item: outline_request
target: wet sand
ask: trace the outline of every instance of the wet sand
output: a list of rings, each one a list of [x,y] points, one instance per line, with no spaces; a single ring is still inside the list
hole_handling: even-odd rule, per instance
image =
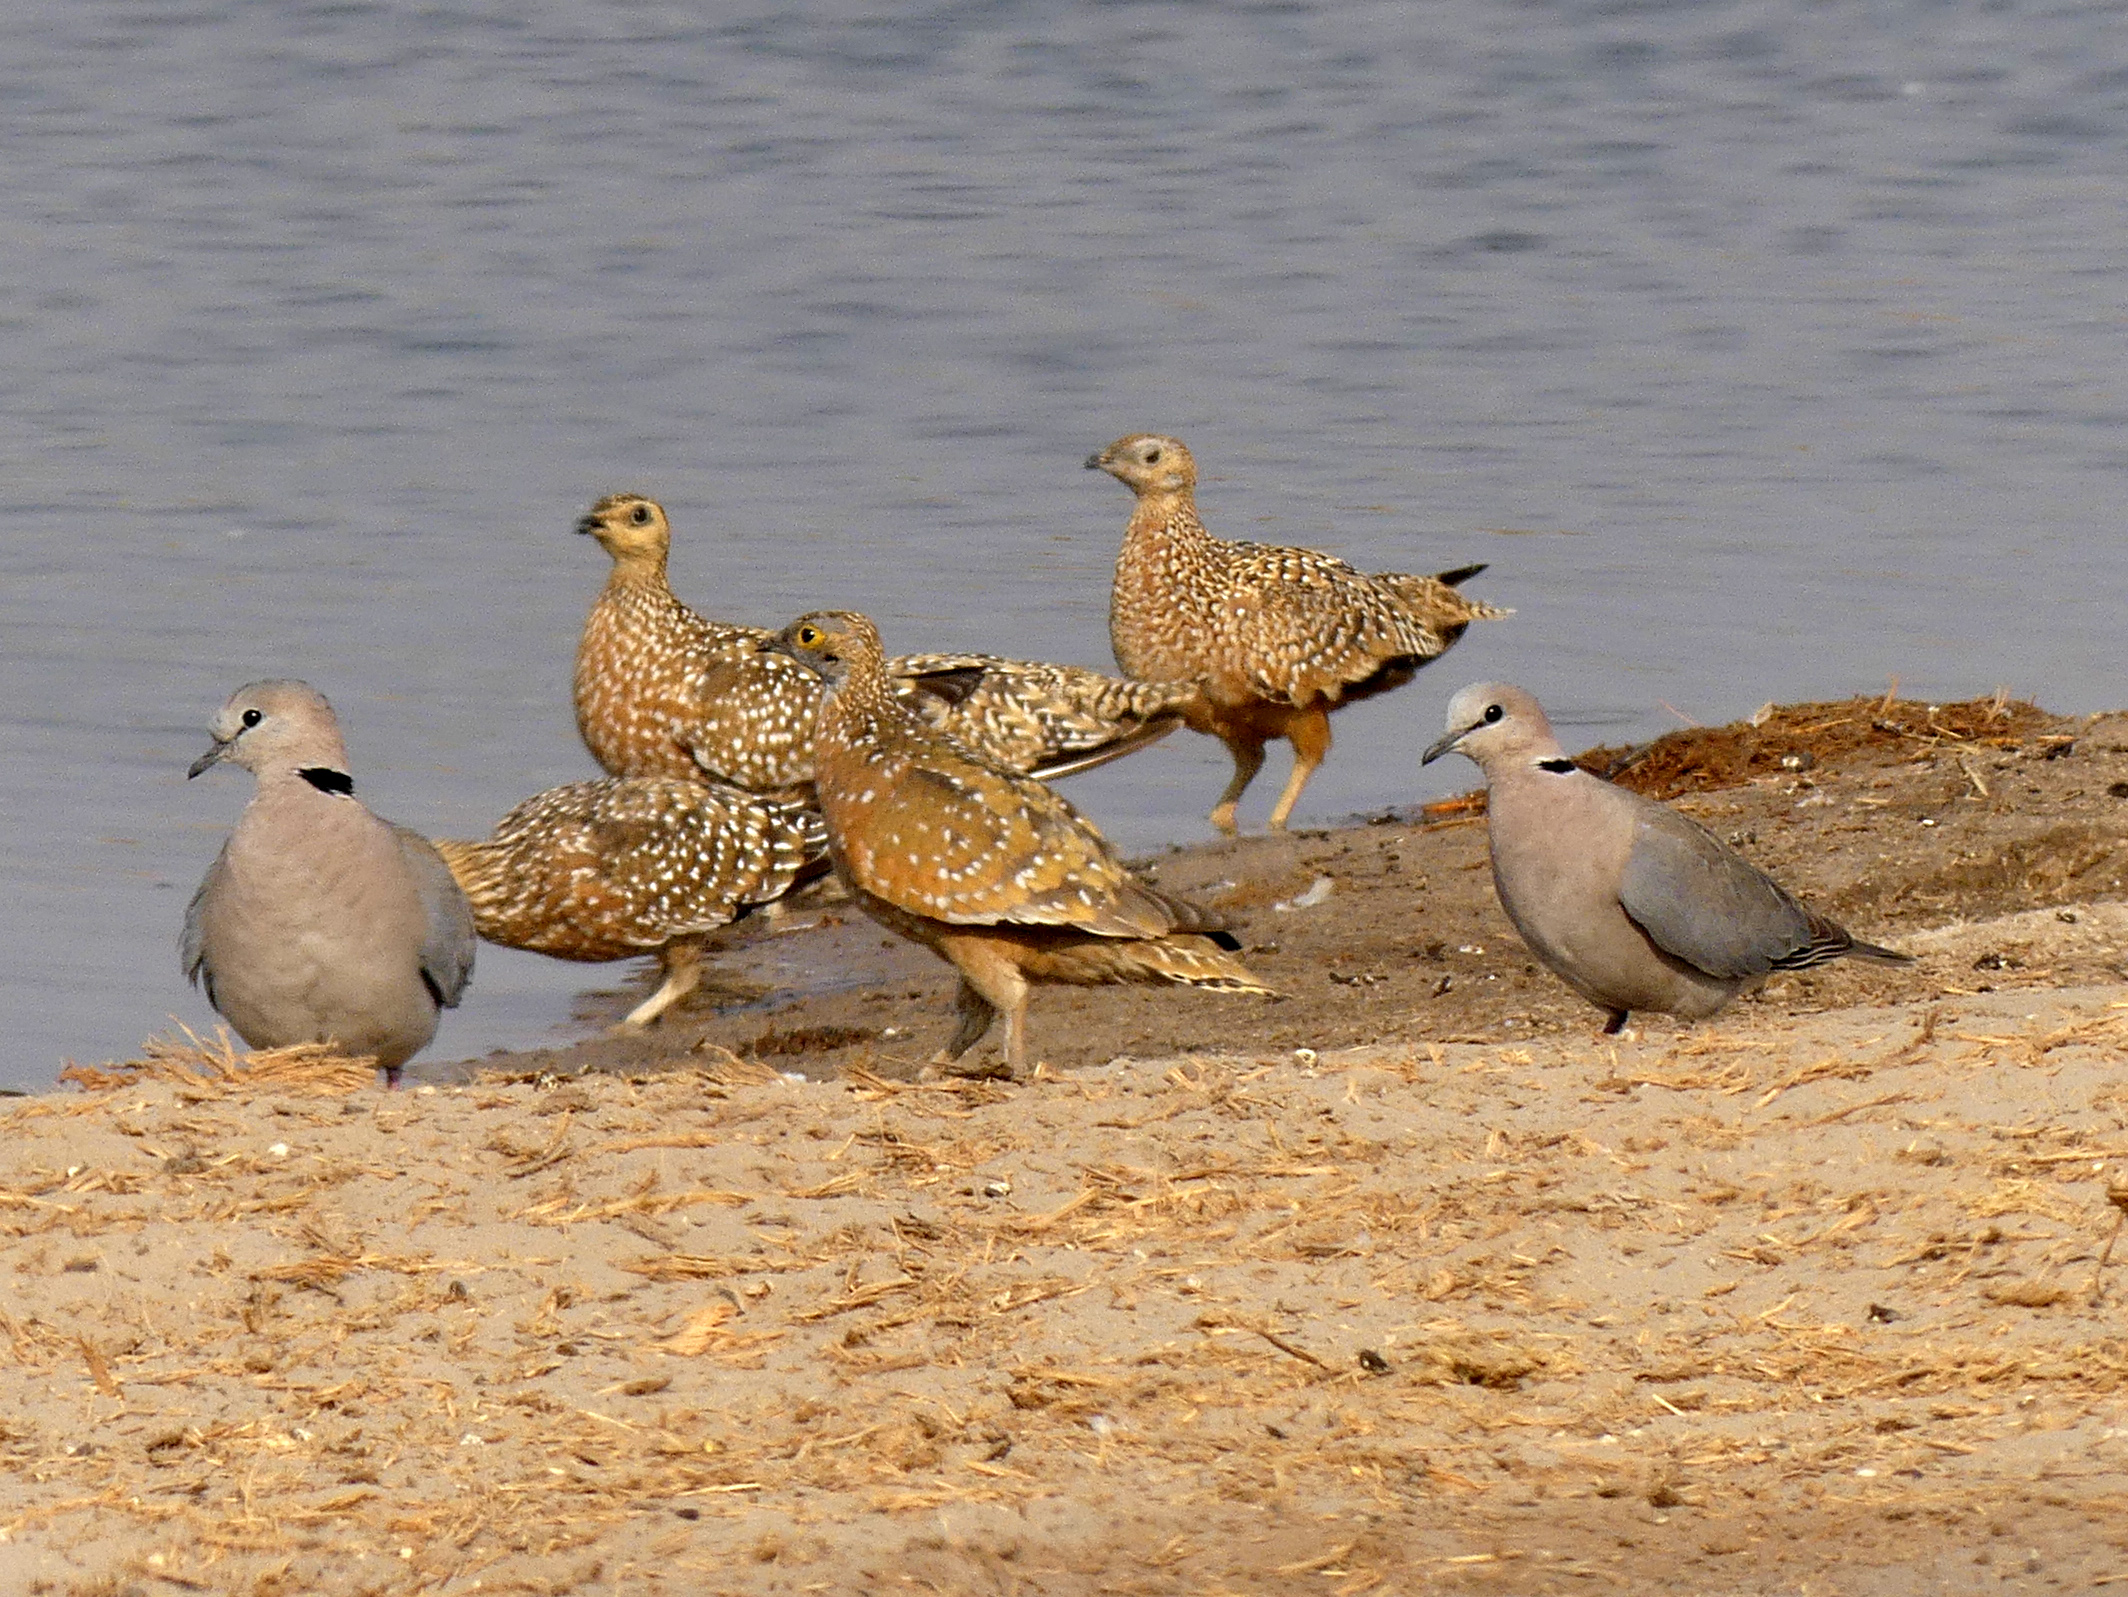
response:
[[[1624,1040],[1527,960],[1490,898],[1480,821],[1398,814],[1337,831],[1176,851],[1155,862],[1163,884],[1227,904],[1282,1002],[1120,989],[1039,992],[1030,1035],[1046,1066],[1033,1082],[914,1079],[951,1022],[948,972],[834,905],[802,908],[725,956],[735,984],[841,963],[839,990],[684,1016],[652,1036],[487,1060],[390,1096],[343,1062],[295,1055],[237,1072],[182,1048],[8,1105],[0,1163],[0,1588],[47,1592],[1795,1592],[2087,1588],[2128,1574],[2123,1250],[2101,1264],[2128,1199],[2126,716],[2063,721],[2018,707],[1857,704],[1796,709],[1643,757],[1633,768],[1854,930],[1918,955],[1911,969],[1837,966],[1786,979],[1695,1029],[1655,1019]]]

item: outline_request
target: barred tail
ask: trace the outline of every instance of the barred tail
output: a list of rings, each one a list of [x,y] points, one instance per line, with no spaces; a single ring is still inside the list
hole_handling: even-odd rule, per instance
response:
[[[1480,567],[1463,568],[1436,576],[1389,573],[1377,574],[1374,580],[1394,594],[1418,622],[1442,634],[1451,642],[1473,621],[1505,618],[1513,613],[1511,609],[1490,605],[1457,592],[1455,584],[1484,569]]]
[[[1169,982],[1220,991],[1278,996],[1277,992],[1208,938],[1196,936],[1172,936],[1124,944],[1119,951],[1145,976]]]
[[[1886,964],[1910,964],[1914,962],[1914,956],[1857,939],[1850,939],[1850,945],[1845,951],[1846,956]]]
[[[508,861],[504,852],[487,841],[432,838],[432,845],[472,907],[476,933],[491,941],[502,942],[507,920],[501,909],[508,897]]]
[[[1771,968],[1779,970],[1800,970],[1850,957],[1888,964],[1911,964],[1912,956],[1857,939],[1843,927],[1805,909],[1804,914],[1809,936],[1801,946],[1771,962]]]

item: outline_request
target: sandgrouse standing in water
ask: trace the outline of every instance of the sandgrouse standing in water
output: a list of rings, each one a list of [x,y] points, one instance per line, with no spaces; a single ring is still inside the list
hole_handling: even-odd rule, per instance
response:
[[[958,1029],[935,1063],[954,1062],[983,1037],[1000,1011],[1006,1016],[1005,1068],[1016,1075],[1026,1066],[1025,1013],[1031,984],[1176,983],[1236,992],[1271,991],[1232,955],[1237,945],[1217,916],[1135,881],[1094,827],[1044,784],[989,764],[912,713],[892,690],[877,630],[866,617],[849,612],[817,612],[791,623],[767,647],[816,673],[824,688],[814,742],[814,779],[836,869],[858,903],[887,927],[941,954],[960,972]]]
[[[758,647],[772,635],[763,629],[706,620],[673,595],[666,574],[671,531],[662,506],[638,494],[603,497],[578,524],[578,531],[597,538],[613,561],[609,579],[587,617],[575,662],[574,695],[579,731],[596,760],[615,776],[659,776],[722,781],[757,793],[797,796],[812,776],[812,723],[821,695],[818,680],[789,657]],[[1012,770],[1049,778],[1096,766],[1151,743],[1178,725],[1197,694],[1187,684],[1125,681],[1086,669],[974,655],[928,655],[899,658],[887,666],[895,691],[921,718],[950,731],[980,755]]]
[[[808,808],[715,784],[670,777],[586,781],[549,789],[522,802],[501,819],[487,841],[436,840],[435,846],[469,899],[480,936],[495,943],[576,961],[601,962],[654,953],[660,960],[662,983],[620,1023],[629,1029],[650,1025],[701,983],[701,958],[708,934],[785,895],[793,886],[827,868],[825,837],[818,814]]]
[[[1196,684],[1203,696],[1186,707],[1187,724],[1226,743],[1235,773],[1209,817],[1216,829],[1235,831],[1237,802],[1262,765],[1266,741],[1285,737],[1295,750],[1293,771],[1270,816],[1270,829],[1283,830],[1303,788],[1331,746],[1330,713],[1342,705],[1396,688],[1454,643],[1473,620],[1498,618],[1510,613],[1460,596],[1456,585],[1486,569],[1481,563],[1433,576],[1362,573],[1340,559],[1312,550],[1223,540],[1206,530],[1195,509],[1196,464],[1187,448],[1174,438],[1138,433],[1118,440],[1085,461],[1123,481],[1138,497],[1115,568],[1109,621],[1117,663],[1135,679]]]

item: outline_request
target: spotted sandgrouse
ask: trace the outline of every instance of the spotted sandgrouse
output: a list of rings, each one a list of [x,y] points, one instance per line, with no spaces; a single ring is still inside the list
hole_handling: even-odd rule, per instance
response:
[[[721,786],[673,778],[605,779],[553,787],[516,805],[484,841],[438,840],[435,845],[470,901],[479,935],[492,942],[586,963],[657,953],[664,980],[621,1024],[630,1029],[656,1020],[698,987],[707,935],[782,896],[801,880],[826,868],[826,843],[818,815],[807,808]]]
[[[631,493],[602,498],[577,526],[598,539],[614,561],[609,579],[587,618],[576,660],[574,688],[578,727],[593,756],[613,775],[709,778],[761,793],[793,796],[811,777],[811,722],[821,694],[816,679],[787,656],[758,649],[768,631],[707,620],[676,598],[667,581],[669,521],[657,502]],[[1197,692],[1185,684],[1125,681],[1088,670],[969,654],[912,656],[889,664],[895,688],[927,720],[950,731],[981,755],[1014,770],[1050,777],[1090,768],[1155,741],[1179,724]]]
[[[1025,1017],[1030,984],[1176,983],[1239,992],[1271,991],[1231,955],[1237,945],[1218,916],[1134,880],[1093,826],[1043,783],[985,762],[911,713],[892,691],[877,631],[867,618],[850,612],[815,612],[788,625],[768,647],[816,672],[825,687],[814,747],[816,789],[837,871],[859,904],[887,927],[930,948],[958,968],[960,1025],[936,1062],[949,1063],[967,1052],[1004,1013],[1006,1069],[1017,1075],[1026,1064]]]
[[[457,1005],[473,971],[474,931],[468,902],[427,840],[381,819],[355,797],[338,723],[324,697],[302,682],[270,679],[237,689],[211,721],[212,746],[187,772],[192,778],[224,760],[255,773],[256,791],[188,907],[181,942],[182,968],[251,1047],[264,1048],[303,1042],[327,1042],[352,1055],[374,1057],[393,1083],[403,1063],[434,1038],[440,1009]]]
[[[1294,769],[1269,818],[1272,830],[1283,830],[1304,786],[1331,747],[1330,711],[1402,685],[1422,666],[1452,646],[1472,620],[1501,618],[1509,612],[1458,595],[1456,585],[1486,569],[1481,563],[1432,576],[1362,573],[1343,561],[1314,550],[1223,540],[1207,531],[1195,509],[1196,464],[1186,446],[1171,437],[1138,433],[1117,440],[1084,462],[1125,482],[1138,498],[1115,568],[1109,621],[1117,663],[1133,678],[1195,683],[1204,696],[1186,709],[1189,726],[1222,739],[1234,759],[1234,775],[1209,816],[1215,828],[1232,833],[1239,799],[1262,765],[1266,741],[1285,737],[1294,748]]]

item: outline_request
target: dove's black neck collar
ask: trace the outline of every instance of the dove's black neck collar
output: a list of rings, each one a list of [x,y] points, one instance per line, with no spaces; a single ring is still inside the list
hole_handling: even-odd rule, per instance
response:
[[[353,778],[347,773],[330,767],[315,766],[298,769],[297,775],[319,791],[332,795],[351,796],[354,790]]]
[[[1537,769],[1556,774],[1569,774],[1580,768],[1569,758],[1559,757],[1547,759],[1537,762]]]

